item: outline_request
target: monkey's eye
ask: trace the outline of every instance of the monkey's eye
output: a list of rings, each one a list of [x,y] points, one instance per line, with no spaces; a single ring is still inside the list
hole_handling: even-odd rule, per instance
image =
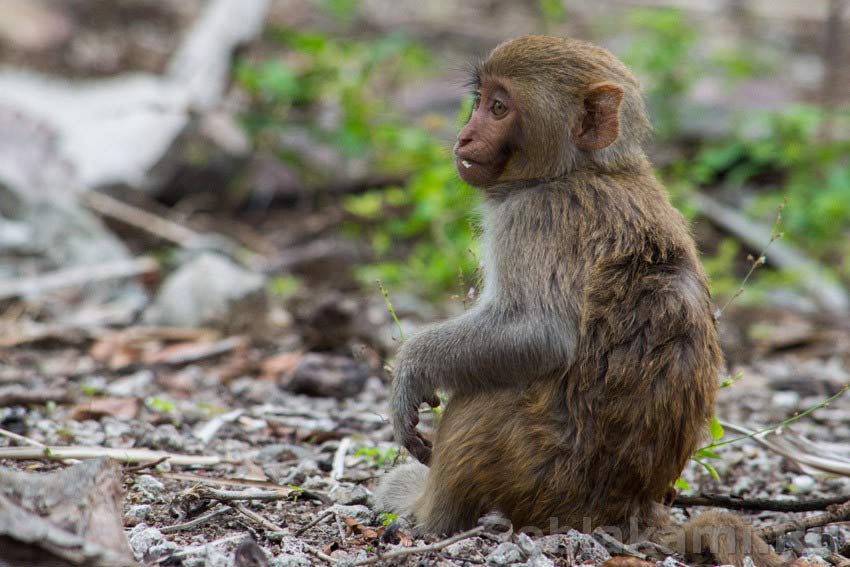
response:
[[[499,100],[495,100],[492,106],[492,111],[494,115],[498,117],[504,115],[507,111],[507,106]]]

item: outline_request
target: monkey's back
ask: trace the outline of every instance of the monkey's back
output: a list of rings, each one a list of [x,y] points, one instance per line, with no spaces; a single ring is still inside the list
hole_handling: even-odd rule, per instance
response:
[[[636,174],[594,177],[587,183],[580,175],[524,195],[507,196],[500,206],[521,209],[523,201],[537,200],[554,201],[532,210],[562,211],[563,216],[547,224],[527,220],[537,234],[536,261],[566,266],[570,276],[563,293],[579,294],[576,361],[559,376],[543,377],[522,388],[461,397],[450,401],[435,443],[435,466],[455,468],[458,484],[467,482],[470,467],[477,479],[468,486],[485,505],[498,508],[511,518],[516,528],[534,526],[543,529],[625,524],[632,516],[641,524],[658,524],[654,509],[704,438],[707,423],[713,412],[721,359],[706,281],[685,220],[669,203],[664,191],[644,170]],[[548,231],[546,250],[540,250],[540,231]],[[541,278],[537,285],[548,285],[546,293],[552,293],[551,282]],[[553,266],[540,274],[558,272]],[[565,310],[573,304],[564,300]]]

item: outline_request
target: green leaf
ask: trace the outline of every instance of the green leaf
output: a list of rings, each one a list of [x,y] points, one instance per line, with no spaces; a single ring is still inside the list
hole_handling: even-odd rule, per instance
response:
[[[684,491],[690,490],[690,486],[688,482],[684,479],[680,477],[674,482],[674,486],[677,490]]]
[[[715,415],[710,421],[709,424],[709,430],[711,435],[714,440],[722,439],[725,433],[724,429],[718,420]]]

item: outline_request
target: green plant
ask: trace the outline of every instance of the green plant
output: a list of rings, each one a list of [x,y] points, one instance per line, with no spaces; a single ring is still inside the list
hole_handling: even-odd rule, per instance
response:
[[[157,397],[150,397],[145,400],[145,405],[150,409],[159,413],[169,414],[173,413],[176,409],[174,402]]]
[[[361,456],[366,457],[375,467],[382,467],[386,464],[394,461],[399,456],[399,450],[393,447],[384,449],[377,447],[363,447],[355,453],[355,456]]]
[[[836,113],[828,116],[822,109],[808,106],[795,106],[781,112],[757,114],[741,120],[739,128],[729,139],[708,144],[697,152],[693,158],[676,164],[670,172],[675,184],[695,186],[722,186],[729,190],[737,190],[746,185],[757,192],[749,211],[755,217],[766,217],[780,199],[788,202],[782,220],[789,239],[826,264],[836,265],[838,275],[849,271],[846,252],[850,245],[850,169],[850,140],[831,140],[819,135],[827,120],[834,124],[850,121],[850,114]]]
[[[538,0],[538,7],[541,17],[543,30],[548,33],[553,24],[557,24],[566,20],[566,10],[562,0]]]
[[[334,147],[345,158],[362,160],[370,170],[385,177],[404,179],[401,183],[365,191],[345,199],[344,206],[352,220],[345,225],[348,235],[368,240],[375,254],[375,262],[355,270],[360,281],[370,285],[378,278],[391,287],[412,286],[425,293],[438,294],[455,285],[458,266],[466,273],[474,271],[473,241],[467,215],[475,203],[476,193],[457,179],[448,149],[432,132],[445,126],[440,119],[430,116],[413,125],[394,112],[387,93],[409,75],[427,72],[428,56],[422,48],[399,35],[368,41],[329,38],[316,33],[279,30],[273,34],[288,50],[288,57],[251,64],[242,61],[237,67],[237,80],[254,98],[252,110],[243,117],[247,129],[259,146],[275,148],[276,133],[291,117],[304,117],[317,141]],[[339,110],[335,121],[317,120],[314,115],[322,108]],[[302,170],[305,179],[325,183],[320,173]],[[280,152],[281,159],[300,167],[299,157]]]
[[[298,277],[291,275],[287,275],[283,276],[277,276],[268,281],[267,288],[270,294],[282,300],[286,300],[291,298],[298,292],[302,285],[301,281]]]
[[[661,137],[669,137],[679,131],[679,116],[682,97],[687,93],[696,77],[696,68],[688,62],[697,37],[695,31],[685,20],[681,12],[675,9],[647,9],[635,9],[628,16],[628,25],[637,32],[637,36],[623,57],[625,62],[647,77],[650,82],[647,94],[654,117],[656,130]]]
[[[378,517],[382,525],[386,527],[392,523],[398,521],[398,517],[396,514],[388,513],[381,513]]]

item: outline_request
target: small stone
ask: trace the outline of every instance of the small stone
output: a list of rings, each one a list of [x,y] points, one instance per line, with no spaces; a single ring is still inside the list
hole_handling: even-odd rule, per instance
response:
[[[123,520],[125,527],[132,527],[147,521],[152,509],[150,505],[137,505],[131,507],[125,514]]]
[[[283,461],[288,461],[304,459],[310,455],[310,451],[300,446],[288,444],[273,444],[262,448],[258,453],[255,460],[260,463],[271,463]]]
[[[185,264],[167,278],[161,287],[153,303],[144,314],[145,323],[182,327],[198,327],[209,326],[223,329],[227,332],[259,331],[263,328],[268,305],[265,289],[265,278],[261,275],[247,270],[225,257],[214,253],[203,252]]]
[[[305,482],[307,478],[320,472],[318,464],[315,460],[307,458],[297,463],[295,466],[276,463],[265,464],[262,468],[264,473],[271,479],[278,484],[283,485],[301,485]]]
[[[136,484],[145,495],[152,499],[156,499],[164,492],[165,488],[163,483],[151,475],[141,475],[136,478]]]
[[[159,544],[153,546],[149,548],[146,558],[150,560],[156,559],[173,553],[179,549],[179,547],[176,543],[166,540]]]
[[[287,554],[278,555],[269,562],[272,567],[311,567],[313,564],[312,560],[307,556],[303,555],[298,555],[286,553]]]
[[[204,563],[205,567],[230,567],[233,565],[233,561],[224,553],[211,544],[204,547]]]
[[[330,490],[329,496],[335,503],[346,505],[359,505],[366,504],[370,495],[369,491],[363,487],[358,485],[350,486],[338,485]]]
[[[114,380],[105,386],[105,391],[108,395],[116,397],[130,397],[143,398],[148,394],[147,389],[154,381],[154,373],[148,369],[144,369],[124,377]]]
[[[367,379],[370,375],[370,370],[368,366],[347,357],[320,353],[307,353],[301,360],[291,377],[287,378],[285,385],[287,389],[295,393],[321,397],[331,397],[339,399],[353,397],[362,391]]]
[[[815,479],[808,475],[797,475],[792,479],[791,486],[791,492],[798,494],[806,494],[812,491],[815,487],[817,483]]]
[[[486,565],[505,566],[523,562],[523,554],[521,549],[518,545],[509,542],[505,542],[496,547],[486,558]]]
[[[149,550],[155,546],[160,544],[165,541],[163,534],[157,529],[144,524],[140,524],[132,528],[128,536],[128,540],[134,552],[136,559],[141,560],[148,554]]]
[[[364,505],[347,505],[338,504],[333,507],[334,509],[341,518],[349,517],[362,524],[369,524],[374,520],[375,515],[369,507]]]
[[[792,409],[797,407],[800,400],[800,395],[798,392],[790,391],[780,391],[773,394],[772,399],[772,405],[782,408]]]
[[[554,567],[555,564],[553,560],[546,556],[541,554],[531,557],[525,564],[526,567]]]
[[[474,538],[469,538],[452,544],[445,548],[447,554],[456,557],[469,557],[478,552],[478,544]]]
[[[526,557],[532,557],[541,554],[541,551],[537,544],[525,533],[520,533],[517,539],[517,544],[520,548]]]
[[[590,535],[574,530],[570,530],[565,537],[566,542],[572,550],[572,555],[576,563],[592,563],[595,565],[599,565],[611,557],[610,553],[607,551],[603,545]]]

